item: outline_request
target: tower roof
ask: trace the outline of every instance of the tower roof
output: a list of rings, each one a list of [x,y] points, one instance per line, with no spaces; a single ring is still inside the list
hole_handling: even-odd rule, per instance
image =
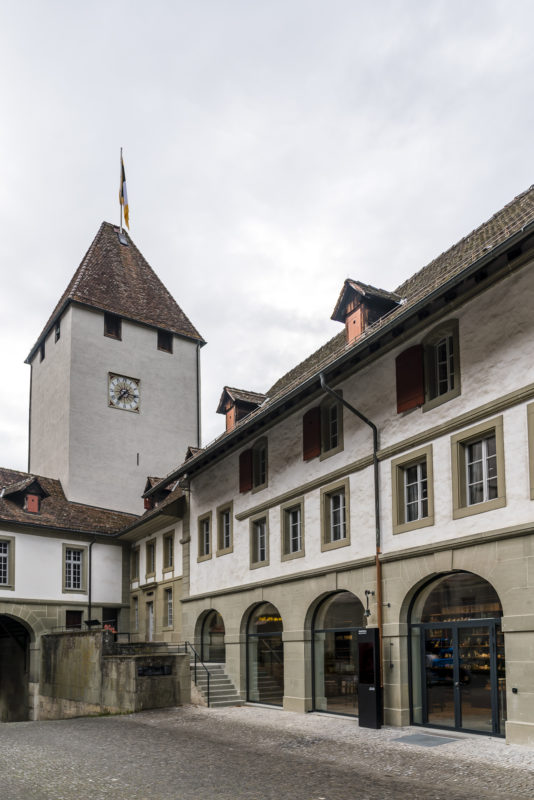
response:
[[[31,360],[42,342],[69,303],[73,302],[115,314],[127,319],[166,330],[178,335],[204,343],[203,339],[125,231],[120,240],[118,226],[103,222],[92,243],[28,356],[27,361]]]

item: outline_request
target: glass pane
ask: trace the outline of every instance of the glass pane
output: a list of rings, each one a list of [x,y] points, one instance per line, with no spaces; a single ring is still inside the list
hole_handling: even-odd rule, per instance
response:
[[[493,618],[502,616],[502,608],[497,594],[491,585],[481,578],[470,573],[457,573],[445,577],[435,584],[425,600],[421,615],[421,622],[452,621],[482,618]]]
[[[274,633],[281,633],[283,629],[282,619],[278,610],[275,606],[269,603],[264,603],[255,609],[251,617],[249,625],[249,633],[267,634]]]
[[[466,729],[492,733],[492,705],[491,701],[490,640],[489,629],[486,625],[478,627],[460,628],[458,632],[460,689],[461,693],[461,726]]]
[[[332,595],[323,602],[318,612],[315,624],[315,629],[334,629],[364,627],[365,623],[364,607],[358,598],[348,591]]]
[[[202,656],[202,660],[210,662],[225,663],[225,628],[223,618],[217,611],[213,610],[208,615],[203,625]]]
[[[478,441],[468,445],[467,450],[468,458],[468,462],[478,461],[482,459],[482,441]]]
[[[269,636],[248,636],[248,653],[249,661],[248,684],[248,697],[251,702],[258,702],[273,705],[282,705],[284,692],[284,677],[283,644],[281,634]]]
[[[423,684],[421,680],[421,651],[420,647],[421,631],[420,627],[413,627],[411,631],[411,648],[412,670],[412,710],[414,723],[419,724],[423,724],[422,695],[422,690]]]
[[[496,632],[497,675],[498,697],[499,731],[501,735],[505,735],[505,723],[507,718],[506,701],[506,675],[505,662],[504,639],[504,635],[501,629],[497,627]]]
[[[358,683],[357,668],[357,631],[327,631],[314,633],[315,675],[315,708],[319,710],[352,715],[358,715],[358,702],[357,687]]]
[[[454,692],[454,654],[452,636],[452,630],[448,628],[433,628],[425,630],[425,669],[427,712],[427,722],[445,727],[455,727]]]

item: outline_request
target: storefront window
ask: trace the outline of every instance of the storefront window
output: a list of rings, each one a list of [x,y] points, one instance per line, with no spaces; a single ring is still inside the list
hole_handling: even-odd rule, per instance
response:
[[[276,607],[269,603],[264,603],[253,611],[248,624],[247,641],[247,656],[248,660],[247,681],[247,699],[251,702],[255,702],[273,705],[282,705],[284,692],[284,664],[282,635],[283,629],[282,617]]]
[[[318,608],[313,627],[314,702],[314,710],[353,715],[358,715],[358,688],[357,629],[365,626],[365,618],[363,604],[351,592],[342,592],[329,596]]]
[[[500,623],[502,608],[497,594],[490,584],[478,576],[468,573],[451,573],[425,588],[414,605],[411,630],[412,698],[412,714],[414,723],[500,735],[504,735],[504,724],[506,716],[504,640]]]

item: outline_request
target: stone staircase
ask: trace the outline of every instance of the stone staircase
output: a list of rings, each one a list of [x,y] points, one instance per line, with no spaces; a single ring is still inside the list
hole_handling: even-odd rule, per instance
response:
[[[212,663],[210,662],[203,665],[208,669],[210,676],[210,707],[219,707],[244,705],[244,703],[231,680],[224,672],[224,664],[220,663]],[[207,685],[208,681],[205,669],[201,665],[197,663],[197,687],[207,702]],[[191,662],[191,677],[194,682],[194,662]]]

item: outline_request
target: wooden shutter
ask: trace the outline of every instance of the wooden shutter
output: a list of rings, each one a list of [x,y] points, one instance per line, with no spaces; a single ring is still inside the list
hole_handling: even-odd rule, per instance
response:
[[[253,483],[253,452],[251,448],[242,452],[239,457],[239,491],[243,493],[251,490]]]
[[[303,460],[310,460],[320,455],[321,451],[321,408],[318,406],[308,410],[303,417]]]
[[[425,399],[424,384],[423,357],[423,349],[422,345],[416,345],[402,352],[396,359],[397,414],[398,413],[423,405]]]

